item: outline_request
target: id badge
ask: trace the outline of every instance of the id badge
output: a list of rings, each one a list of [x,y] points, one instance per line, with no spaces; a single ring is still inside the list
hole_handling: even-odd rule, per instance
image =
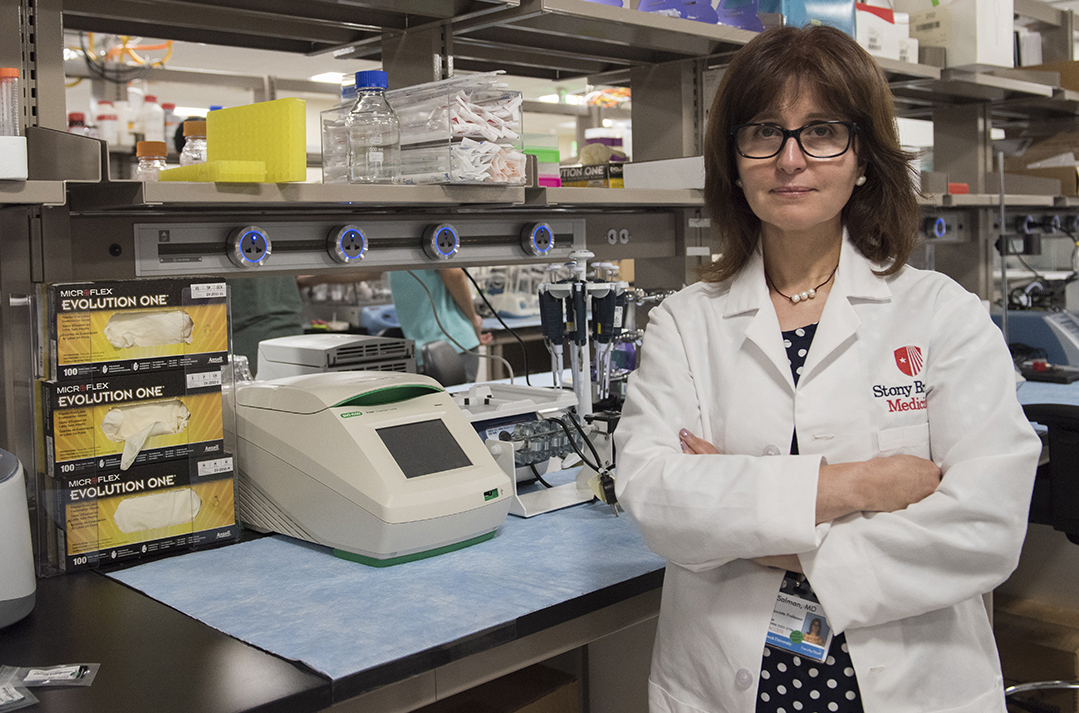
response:
[[[823,608],[802,574],[788,572],[784,577],[783,584],[776,600],[766,640],[767,646],[788,651],[817,662],[825,662],[833,636]]]

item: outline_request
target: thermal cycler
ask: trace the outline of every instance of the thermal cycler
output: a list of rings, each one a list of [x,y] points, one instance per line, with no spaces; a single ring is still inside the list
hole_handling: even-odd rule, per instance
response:
[[[239,475],[241,521],[257,530],[271,531],[332,547],[338,556],[378,566],[418,559],[489,539],[508,516],[511,483],[482,442],[468,418],[436,381],[423,375],[357,371],[318,374],[240,383],[235,388],[235,443]]]

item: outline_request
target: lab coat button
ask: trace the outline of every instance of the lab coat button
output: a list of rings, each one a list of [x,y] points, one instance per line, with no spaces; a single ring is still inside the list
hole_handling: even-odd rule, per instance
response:
[[[736,686],[741,690],[749,689],[753,682],[753,674],[748,669],[742,668],[736,672],[735,681]]]
[[[780,449],[775,445],[767,445],[764,450],[764,455],[771,456],[780,455],[781,453]]]

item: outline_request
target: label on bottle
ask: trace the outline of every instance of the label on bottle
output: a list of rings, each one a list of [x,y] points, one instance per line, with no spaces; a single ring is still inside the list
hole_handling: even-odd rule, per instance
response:
[[[383,151],[379,150],[369,150],[367,153],[367,159],[369,163],[374,163],[381,164],[383,161]]]

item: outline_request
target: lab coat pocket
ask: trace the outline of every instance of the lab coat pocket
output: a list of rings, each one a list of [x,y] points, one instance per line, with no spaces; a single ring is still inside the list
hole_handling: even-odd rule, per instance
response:
[[[878,456],[886,456],[902,454],[912,455],[927,459],[930,459],[930,434],[928,422],[914,425],[881,430],[877,434],[877,444]]]

